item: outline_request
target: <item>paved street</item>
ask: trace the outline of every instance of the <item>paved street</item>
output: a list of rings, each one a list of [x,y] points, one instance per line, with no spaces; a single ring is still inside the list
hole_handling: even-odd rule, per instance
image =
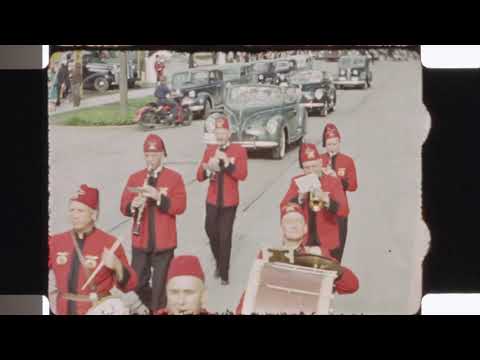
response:
[[[427,136],[430,119],[421,100],[421,62],[377,62],[373,67],[374,80],[372,89],[338,91],[337,111],[326,118],[339,127],[343,140],[342,151],[355,159],[359,180],[359,190],[349,196],[351,211],[346,249],[343,263],[354,271],[360,279],[360,289],[355,295],[337,296],[334,302],[334,313],[353,314],[407,314],[417,311],[420,295],[420,266],[426,247],[429,234],[421,219],[421,145]],[[188,205],[186,213],[177,218],[179,245],[176,254],[194,254],[200,257],[206,272],[208,293],[208,308],[212,311],[224,311],[235,307],[245,287],[251,265],[259,248],[268,245],[280,244],[279,203],[288,188],[291,178],[301,172],[298,166],[298,148],[292,149],[282,161],[270,160],[257,154],[249,158],[249,178],[240,186],[241,202],[238,210],[234,234],[231,268],[230,286],[222,287],[213,277],[214,265],[204,228],[206,190],[208,185],[196,183],[195,172],[205,147],[202,143],[203,121],[197,121],[190,127],[155,131],[165,140],[168,153],[167,166],[181,172],[187,185]],[[67,214],[67,199],[82,182],[99,187],[101,194],[99,227],[122,237],[127,251],[130,247],[129,235],[131,224],[119,211],[121,193],[129,175],[143,167],[143,143],[146,133],[134,127],[111,127],[93,128],[50,126],[50,203],[51,209],[50,232],[55,233],[68,229]],[[326,119],[318,117],[310,117],[308,123],[309,138],[319,143]]]

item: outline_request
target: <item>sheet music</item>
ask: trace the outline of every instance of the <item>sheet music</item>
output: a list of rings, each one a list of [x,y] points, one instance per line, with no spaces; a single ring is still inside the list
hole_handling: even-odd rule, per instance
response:
[[[298,187],[300,192],[305,193],[309,192],[314,189],[320,189],[321,187],[320,181],[319,181],[318,177],[314,174],[309,174],[296,179],[295,181],[297,186]]]

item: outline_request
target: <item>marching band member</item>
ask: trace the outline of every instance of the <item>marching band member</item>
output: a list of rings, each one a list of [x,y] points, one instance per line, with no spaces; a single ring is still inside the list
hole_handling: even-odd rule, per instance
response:
[[[228,119],[224,117],[216,118],[215,127],[215,135],[218,144],[207,147],[197,171],[197,181],[202,182],[208,180],[210,182],[207,196],[205,228],[217,266],[215,276],[221,278],[223,285],[229,285],[229,271],[232,241],[232,234],[236,212],[239,202],[239,194],[238,183],[245,180],[248,174],[246,149],[237,144],[230,144],[231,133]]]
[[[308,231],[308,227],[305,220],[305,213],[300,205],[293,203],[289,203],[282,207],[281,218],[282,243],[281,248],[289,251],[286,256],[293,262],[294,252],[298,254],[311,254],[325,257],[336,261],[329,253],[328,249],[321,248],[320,246],[306,246],[306,236]],[[357,276],[349,269],[342,266],[342,273],[335,281],[334,286],[334,292],[341,295],[355,293],[359,288],[359,282]],[[257,259],[264,259],[271,256],[267,248],[258,252]],[[245,293],[241,297],[240,302],[236,309],[236,315],[241,314],[242,310]]]
[[[165,283],[169,264],[174,255],[174,251],[177,245],[176,217],[184,213],[187,203],[185,186],[182,176],[175,171],[163,166],[164,159],[167,155],[163,140],[158,135],[150,134],[144,142],[144,151],[147,168],[133,174],[129,178],[121,199],[121,211],[124,216],[133,217],[132,240],[132,265],[139,277],[138,285],[136,291],[143,303],[153,311],[163,308],[166,304]],[[153,268],[152,289],[149,285],[152,266]]]
[[[103,298],[110,296],[110,290],[115,287],[126,292],[133,290],[137,284],[137,274],[130,266],[119,240],[95,227],[99,205],[99,193],[97,189],[81,184],[80,190],[70,199],[69,216],[72,226],[72,230],[49,237],[49,296],[53,313],[60,315],[84,315],[97,302]],[[93,274],[94,278],[87,286],[87,282]]]
[[[180,256],[173,259],[170,265],[167,278],[167,304],[166,308],[156,311],[154,315],[208,315],[208,313],[203,307],[206,295],[204,282],[205,280],[203,271],[199,259],[195,256]]]
[[[340,242],[339,237],[339,227],[337,221],[337,216],[345,216],[348,210],[346,197],[339,179],[325,174],[322,165],[322,161],[315,144],[306,143],[301,145],[299,154],[300,160],[300,164],[304,171],[304,175],[300,175],[293,178],[288,191],[281,202],[281,208],[291,202],[299,204],[304,210],[308,226],[308,234],[307,232],[308,245],[316,245],[329,251],[339,247]],[[317,176],[321,187],[306,193],[302,193],[295,181],[305,175],[311,174]]]
[[[352,192],[356,191],[358,187],[355,163],[351,157],[340,152],[340,143],[341,139],[340,134],[336,126],[330,123],[325,126],[323,134],[323,146],[327,152],[321,155],[323,166],[327,175],[338,177],[341,181],[344,192]],[[347,233],[349,209],[347,204],[347,212],[344,216],[340,216],[337,218],[339,226],[340,236],[340,246],[332,251],[332,254],[341,262],[345,246]]]

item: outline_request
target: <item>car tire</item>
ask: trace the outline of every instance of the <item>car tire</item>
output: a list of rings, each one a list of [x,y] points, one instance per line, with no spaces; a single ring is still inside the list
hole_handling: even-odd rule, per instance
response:
[[[328,104],[324,106],[320,111],[320,116],[322,117],[326,117],[328,114]]]
[[[287,140],[286,131],[287,130],[283,129],[281,134],[280,141],[280,145],[272,150],[272,158],[276,160],[281,160],[285,157],[287,146]]]
[[[335,111],[336,109],[337,99],[335,95],[333,101],[330,111],[330,113],[336,112]]]
[[[192,124],[193,120],[193,115],[192,111],[188,110],[186,111],[188,111],[186,115],[186,119],[183,124],[185,126],[190,126]]]
[[[207,99],[205,102],[205,107],[203,113],[203,118],[205,121],[210,114],[212,109],[212,105],[211,105],[209,100]]]
[[[102,93],[104,93],[109,90],[110,86],[109,82],[108,81],[105,77],[97,77],[94,81],[94,88],[98,91]]]

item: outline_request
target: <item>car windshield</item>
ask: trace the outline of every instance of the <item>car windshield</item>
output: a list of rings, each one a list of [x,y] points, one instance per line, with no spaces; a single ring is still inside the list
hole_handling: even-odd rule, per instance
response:
[[[361,67],[365,66],[365,58],[359,57],[344,57],[339,60],[339,65],[342,67]]]
[[[268,63],[256,63],[253,68],[254,72],[257,73],[264,73],[269,71],[270,64]]]
[[[280,61],[275,64],[275,69],[277,70],[282,69],[286,69],[290,68],[291,64],[287,61]]]
[[[303,72],[295,74],[295,75],[290,78],[290,81],[295,84],[309,83],[322,82],[324,79],[322,72],[308,71],[307,72]]]
[[[185,84],[208,82],[209,76],[209,72],[207,71],[200,71],[198,72],[187,72],[179,73],[175,74],[172,78],[172,85],[175,89],[176,88],[183,86]]]
[[[276,87],[247,86],[242,86],[233,88],[229,91],[226,100],[226,104],[229,105],[246,107],[265,106],[267,105],[274,106],[282,104],[283,100],[283,95],[281,89]]]
[[[240,67],[230,67],[226,68],[222,68],[221,70],[223,74],[223,79],[226,81],[240,78]]]

